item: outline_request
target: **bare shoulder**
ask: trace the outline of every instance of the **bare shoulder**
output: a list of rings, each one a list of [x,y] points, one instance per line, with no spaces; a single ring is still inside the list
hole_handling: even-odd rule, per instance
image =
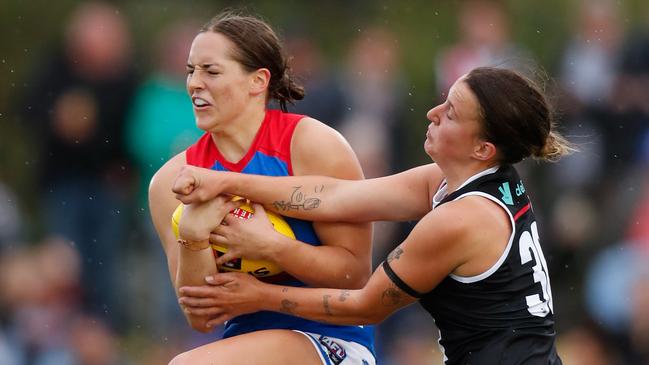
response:
[[[161,167],[154,175],[149,186],[149,205],[151,217],[155,227],[162,240],[165,241],[167,237],[171,232],[169,222],[171,215],[179,203],[171,189],[174,181],[180,170],[186,163],[185,153],[182,152],[172,158]]]
[[[155,173],[150,182],[149,189],[149,196],[161,194],[172,194],[171,189],[174,180],[182,167],[182,166],[186,165],[186,159],[185,152],[183,151],[170,159]]]
[[[472,195],[445,204],[438,209],[439,217],[444,221],[448,222],[448,226],[457,232],[457,242],[461,249],[463,264],[457,267],[454,273],[461,276],[473,276],[483,273],[493,265],[500,257],[507,246],[512,230],[511,221],[505,209],[490,199],[476,195]]]
[[[305,117],[297,124],[291,143],[291,156],[295,175],[325,175],[348,179],[358,179],[363,177],[359,162],[351,147],[344,137],[336,130],[313,118]]]

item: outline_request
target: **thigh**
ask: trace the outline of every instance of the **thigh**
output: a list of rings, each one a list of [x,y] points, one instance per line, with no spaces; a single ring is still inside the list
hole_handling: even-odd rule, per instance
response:
[[[307,337],[302,334],[288,330],[265,330],[245,334],[217,341],[194,349],[176,356],[168,365],[218,365],[222,364],[233,365],[247,365],[251,364],[268,365],[276,364],[289,365],[323,365],[315,348]]]

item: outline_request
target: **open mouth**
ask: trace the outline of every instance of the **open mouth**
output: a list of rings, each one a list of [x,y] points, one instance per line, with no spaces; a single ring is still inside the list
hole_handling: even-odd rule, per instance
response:
[[[192,101],[194,108],[199,109],[204,109],[212,105],[209,102],[202,98],[198,97],[192,97]]]

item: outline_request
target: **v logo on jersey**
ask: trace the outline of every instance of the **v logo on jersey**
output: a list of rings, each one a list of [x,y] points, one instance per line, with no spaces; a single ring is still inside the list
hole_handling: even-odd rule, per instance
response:
[[[507,204],[508,205],[513,205],[513,200],[510,188],[508,182],[504,182],[498,189],[502,195],[501,200]]]

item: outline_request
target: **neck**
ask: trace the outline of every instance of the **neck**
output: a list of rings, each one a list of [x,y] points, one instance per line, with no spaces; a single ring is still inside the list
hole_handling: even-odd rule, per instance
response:
[[[493,161],[488,162],[480,161],[475,161],[474,163],[462,165],[450,166],[446,166],[438,164],[442,170],[447,183],[447,189],[449,193],[459,189],[461,185],[471,177],[483,171],[499,165]]]
[[[220,129],[216,131],[211,131],[213,141],[221,154],[230,162],[237,162],[244,157],[252,144],[259,129],[265,117],[266,108],[265,104],[250,104],[243,110],[234,119],[229,121]]]

